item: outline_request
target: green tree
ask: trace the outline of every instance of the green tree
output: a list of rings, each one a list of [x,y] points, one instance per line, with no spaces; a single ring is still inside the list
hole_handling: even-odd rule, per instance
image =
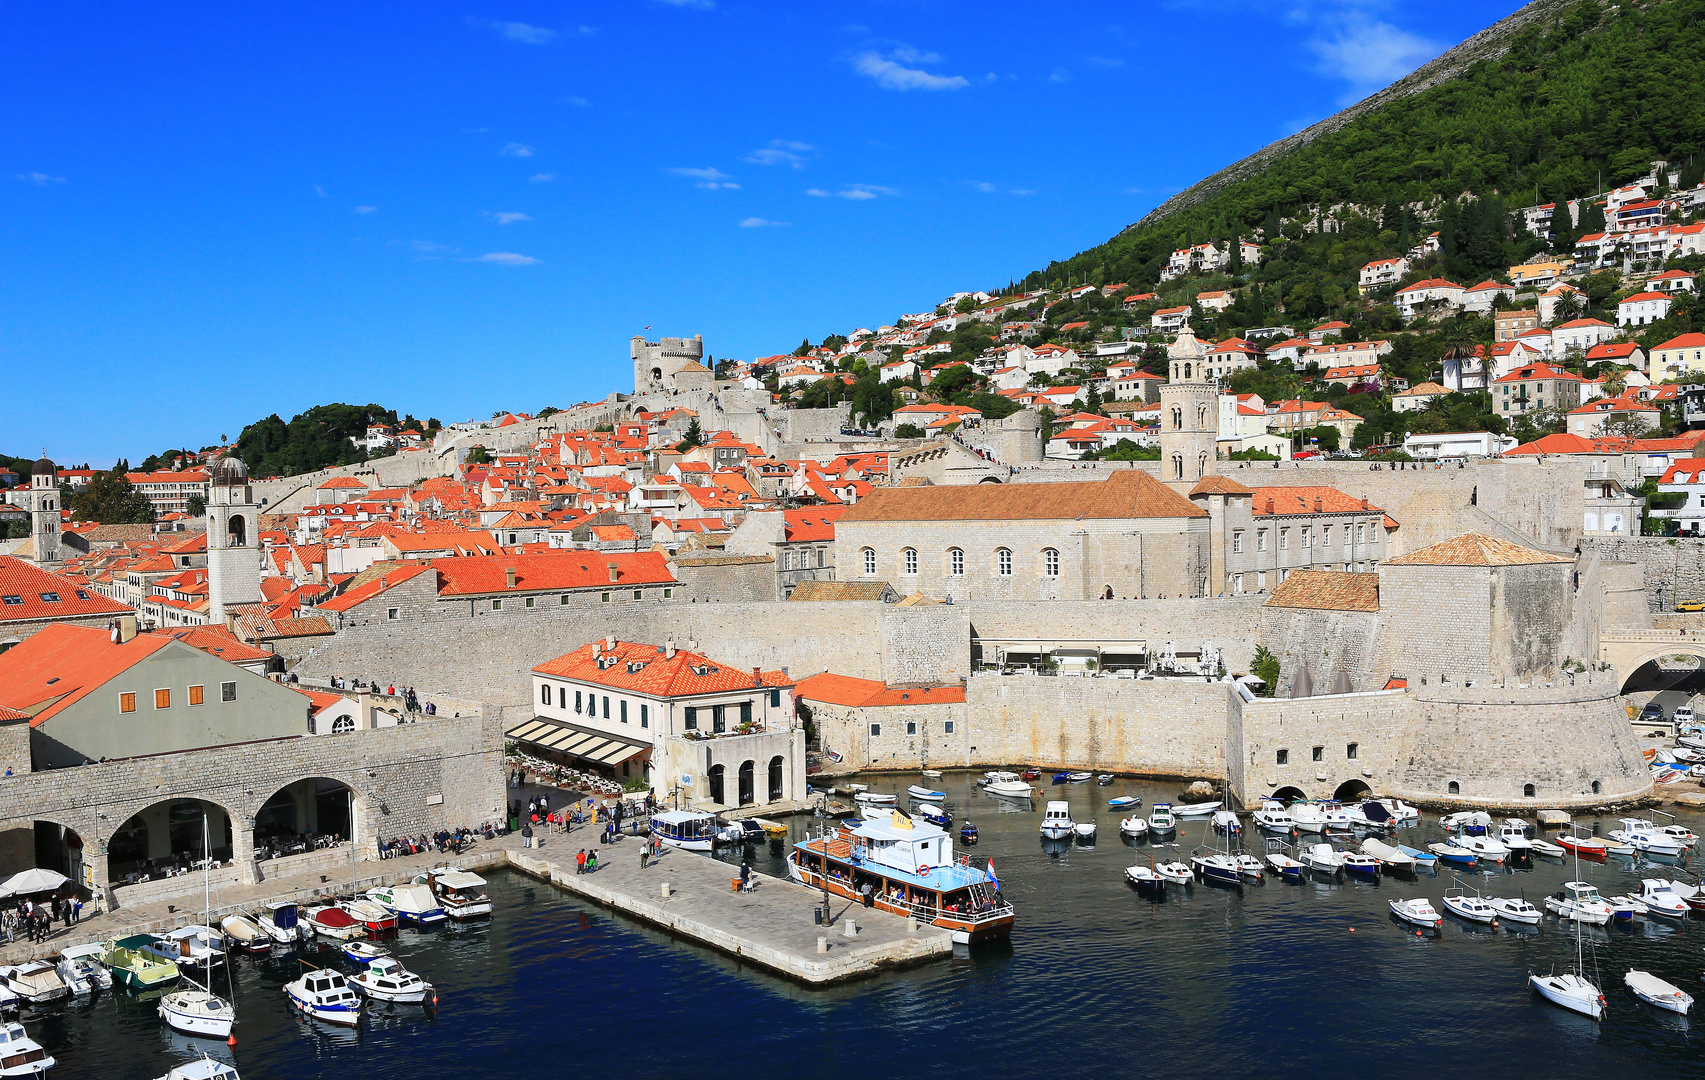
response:
[[[120,466],[98,474],[79,492],[73,497],[69,507],[75,520],[86,522],[98,522],[104,524],[134,524],[153,523],[155,516],[152,505],[129,481]]]
[[[478,465],[489,464],[492,460],[489,453],[485,447],[476,444],[468,452],[465,458],[465,463]]]
[[[808,338],[805,338],[795,350],[793,355],[798,356],[804,356],[810,353],[812,346]]]
[[[186,502],[186,513],[192,517],[203,517],[206,512],[206,502],[205,497],[198,493],[190,495]]]
[[[691,421],[685,433],[685,437],[675,445],[674,449],[678,452],[683,453],[704,444],[704,435],[698,419],[696,415]]]
[[[937,376],[931,384],[931,390],[944,400],[964,391],[976,382],[977,378],[966,364],[955,364]]]
[[[906,423],[897,426],[893,436],[898,439],[920,439],[924,437],[924,431],[914,424]]]
[[[1263,645],[1257,645],[1250,673],[1263,681],[1261,686],[1252,688],[1256,694],[1265,697],[1273,697],[1276,693],[1281,675],[1281,665],[1279,659]]]

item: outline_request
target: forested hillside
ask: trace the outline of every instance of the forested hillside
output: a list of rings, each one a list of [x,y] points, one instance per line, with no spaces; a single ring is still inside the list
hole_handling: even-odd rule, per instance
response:
[[[400,422],[395,411],[372,403],[362,406],[337,403],[311,407],[286,423],[276,413],[243,428],[233,451],[248,467],[253,477],[296,475],[331,466],[360,462],[374,456],[351,440],[365,437],[369,424],[382,423],[394,428],[407,427],[422,430],[438,427],[436,420],[423,425],[409,415]]]

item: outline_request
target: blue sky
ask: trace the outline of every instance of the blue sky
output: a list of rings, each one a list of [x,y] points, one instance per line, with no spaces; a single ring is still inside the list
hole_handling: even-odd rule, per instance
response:
[[[953,290],[993,286],[1101,241],[1192,181],[1361,97],[1520,6],[1513,0],[1331,0],[969,5],[907,0],[826,5],[694,0],[242,4],[120,5],[32,0],[0,8],[0,360],[11,374],[1,452],[101,463],[235,435],[247,421],[328,401],[373,402],[446,421],[587,400],[629,388],[628,337],[703,333],[709,354],[749,359],[928,306]]]

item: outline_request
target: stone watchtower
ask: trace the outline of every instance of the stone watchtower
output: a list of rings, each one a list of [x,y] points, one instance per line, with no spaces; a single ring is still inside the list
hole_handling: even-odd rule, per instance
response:
[[[1170,380],[1158,391],[1161,410],[1161,479],[1186,491],[1203,477],[1215,474],[1219,411],[1217,386],[1206,379],[1203,366],[1207,357],[1207,348],[1185,329],[1168,349]]]
[[[230,608],[262,602],[260,586],[262,559],[259,537],[259,507],[255,502],[246,467],[240,459],[227,454],[216,459],[209,470],[209,494],[207,510],[207,542],[209,602],[209,625],[227,625]]]
[[[56,466],[43,452],[43,456],[33,463],[28,500],[36,565],[50,569],[55,567],[61,562],[61,541],[62,533],[61,498]]]
[[[675,380],[676,374],[686,368],[702,369],[703,347],[702,334],[689,338],[675,338],[665,337],[655,343],[646,341],[643,336],[636,336],[630,340],[630,353],[634,368],[634,394],[663,392],[680,389]]]

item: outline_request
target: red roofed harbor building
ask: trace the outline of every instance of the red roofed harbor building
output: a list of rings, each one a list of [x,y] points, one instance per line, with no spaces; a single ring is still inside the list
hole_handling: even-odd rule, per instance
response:
[[[661,802],[707,809],[763,805],[803,800],[805,793],[805,737],[794,707],[794,682],[783,672],[733,667],[670,642],[659,644],[619,641],[611,636],[532,668],[533,719],[510,728],[504,735],[535,751],[651,789]]]

